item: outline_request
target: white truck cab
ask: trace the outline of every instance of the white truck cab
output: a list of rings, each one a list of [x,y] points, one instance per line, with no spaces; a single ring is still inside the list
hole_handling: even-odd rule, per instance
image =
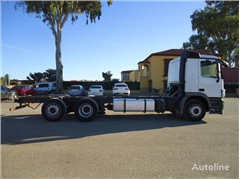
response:
[[[185,86],[184,84],[185,93],[197,93],[197,92],[206,94],[209,97],[225,97],[225,92],[223,79],[221,75],[221,67],[219,62],[219,58],[214,56],[210,56],[202,55],[201,58],[196,59],[190,58],[186,59],[185,72]],[[167,87],[170,88],[170,85],[174,83],[179,83],[179,74],[180,57],[170,61],[169,67],[168,82]]]
[[[221,98],[225,97],[225,92],[223,79],[221,71],[221,65],[228,66],[228,64],[220,59],[219,57],[207,55],[201,55],[198,53],[189,51],[185,51],[181,56],[170,61],[169,66],[167,88],[167,92],[166,97],[179,97],[180,99],[178,106],[176,106],[174,110],[180,116],[184,115],[188,106],[186,105],[188,101],[192,100],[193,103],[189,103],[197,106],[189,105],[190,109],[187,110],[188,111],[192,112],[192,116],[197,118],[198,114],[203,111],[209,111],[209,113],[217,113],[222,114],[222,104],[223,102]],[[197,105],[199,101],[205,105],[204,109]],[[189,120],[190,118],[185,117]]]

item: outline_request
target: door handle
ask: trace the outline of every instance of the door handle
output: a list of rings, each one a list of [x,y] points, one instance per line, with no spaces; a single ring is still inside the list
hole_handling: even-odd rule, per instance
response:
[[[199,91],[203,91],[202,92],[206,90],[202,88],[200,88]]]

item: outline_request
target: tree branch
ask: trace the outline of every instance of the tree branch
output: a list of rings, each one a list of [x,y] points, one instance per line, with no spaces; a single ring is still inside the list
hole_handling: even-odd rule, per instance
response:
[[[65,15],[61,24],[60,27],[62,29],[69,16],[69,13],[65,14]]]
[[[51,27],[51,29],[55,37],[57,36],[57,34],[54,24],[53,20],[50,18],[49,19],[49,23]]]
[[[53,31],[54,36],[58,35],[57,34],[54,24],[53,18],[51,18],[51,14],[50,16],[46,11],[43,10],[44,15],[46,18],[48,22],[51,27],[52,33]]]

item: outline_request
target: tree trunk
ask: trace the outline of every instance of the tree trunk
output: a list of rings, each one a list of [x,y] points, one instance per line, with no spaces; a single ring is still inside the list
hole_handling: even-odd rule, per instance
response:
[[[62,94],[63,92],[63,67],[62,63],[61,48],[62,32],[63,31],[59,28],[58,27],[57,33],[55,37],[56,53],[56,93],[58,94]]]

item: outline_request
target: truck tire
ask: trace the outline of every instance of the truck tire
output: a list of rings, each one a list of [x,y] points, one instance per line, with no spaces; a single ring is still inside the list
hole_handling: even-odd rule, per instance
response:
[[[98,109],[99,109],[98,105],[95,100],[94,100],[90,98],[86,98],[79,100],[75,106],[75,111],[74,109],[75,115],[79,120],[84,122],[88,122],[94,119],[98,113]]]
[[[61,120],[65,115],[67,111],[65,103],[60,99],[50,99],[45,102],[44,103],[41,110],[43,117],[47,120],[51,122],[55,122]]]
[[[193,99],[188,101],[187,101],[184,108],[184,117],[188,120],[195,121],[199,121],[203,119],[206,113],[206,109],[204,105],[201,101]]]

